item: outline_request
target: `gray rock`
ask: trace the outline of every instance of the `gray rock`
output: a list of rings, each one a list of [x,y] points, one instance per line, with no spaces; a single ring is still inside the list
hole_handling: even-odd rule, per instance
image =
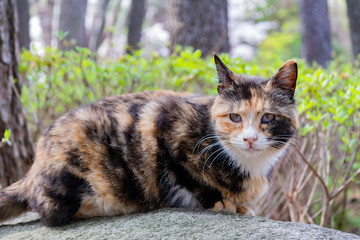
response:
[[[0,239],[24,239],[28,240],[33,239],[53,239],[57,240],[66,239],[176,239],[244,239],[248,240],[255,239],[330,239],[338,240],[343,239],[360,239],[357,235],[345,233],[335,230],[308,224],[275,221],[260,217],[251,217],[237,214],[217,213],[209,211],[178,209],[163,209],[145,214],[135,214],[115,217],[99,218],[95,218],[79,221],[72,221],[67,225],[60,227],[51,228],[43,226],[39,221],[31,221],[35,217],[27,215],[27,219],[22,218],[20,224],[18,219],[0,226]],[[30,220],[31,222],[23,223]]]

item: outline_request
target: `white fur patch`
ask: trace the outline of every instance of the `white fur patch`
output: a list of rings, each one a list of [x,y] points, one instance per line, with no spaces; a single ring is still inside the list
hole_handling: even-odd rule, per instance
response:
[[[171,206],[185,207],[192,208],[198,208],[202,206],[200,202],[193,196],[193,194],[186,189],[184,188],[182,188],[178,185],[177,185],[170,190],[170,194],[174,194],[172,199],[171,200]]]
[[[245,150],[245,151],[239,148],[235,150],[234,149],[230,149],[225,146],[224,147],[233,160],[235,165],[249,172],[251,178],[258,178],[264,176],[266,176],[268,172],[276,163],[284,152],[286,147],[285,146],[280,150],[276,152],[266,151],[258,151],[250,152]]]

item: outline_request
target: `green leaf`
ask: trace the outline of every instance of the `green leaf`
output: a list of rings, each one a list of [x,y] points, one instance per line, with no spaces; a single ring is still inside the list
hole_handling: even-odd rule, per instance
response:
[[[5,137],[6,141],[9,141],[10,139],[11,133],[11,129],[6,129],[4,135],[4,139]]]

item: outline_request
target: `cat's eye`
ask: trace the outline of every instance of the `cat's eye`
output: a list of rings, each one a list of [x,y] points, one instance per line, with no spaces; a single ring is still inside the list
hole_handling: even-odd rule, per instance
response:
[[[263,115],[261,119],[261,123],[269,123],[275,119],[275,115],[273,114],[267,113]]]
[[[230,121],[231,120],[234,122],[241,122],[242,120],[241,116],[238,114],[233,113],[229,114]]]

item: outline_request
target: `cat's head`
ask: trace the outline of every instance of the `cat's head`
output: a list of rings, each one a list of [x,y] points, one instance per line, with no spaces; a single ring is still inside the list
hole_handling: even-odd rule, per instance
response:
[[[272,78],[249,77],[233,73],[220,59],[216,54],[214,57],[219,79],[218,89],[218,95],[215,100],[212,110],[212,120],[215,131],[227,151],[236,158],[241,165],[249,165],[248,168],[256,168],[255,163],[266,165],[266,168],[273,164],[278,158],[284,150],[291,138],[294,136],[297,125],[296,109],[294,97],[297,77],[297,63],[292,60],[286,62]]]

